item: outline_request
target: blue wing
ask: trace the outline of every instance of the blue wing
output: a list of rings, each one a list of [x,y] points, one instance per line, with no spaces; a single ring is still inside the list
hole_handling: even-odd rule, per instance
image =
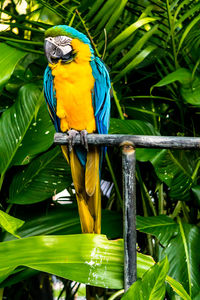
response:
[[[56,112],[56,106],[57,104],[55,92],[53,88],[53,78],[51,70],[49,66],[47,66],[46,70],[45,68],[44,79],[44,94],[45,98],[48,108],[50,116],[57,132],[60,131],[60,119],[57,117]]]
[[[93,102],[95,117],[97,129],[98,133],[104,134],[108,134],[110,115],[110,90],[111,86],[110,79],[108,72],[104,64],[99,57],[95,57],[95,59],[90,62],[92,69],[92,73],[94,77],[95,81],[93,93]]]

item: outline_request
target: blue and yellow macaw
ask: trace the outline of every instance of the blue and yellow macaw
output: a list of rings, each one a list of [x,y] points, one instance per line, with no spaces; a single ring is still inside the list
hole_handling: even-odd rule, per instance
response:
[[[102,161],[102,157],[105,149],[87,145],[87,133],[99,133],[104,134],[108,133],[110,113],[110,80],[108,72],[104,64],[99,58],[95,56],[90,41],[84,34],[69,26],[63,25],[58,25],[47,30],[45,34],[45,53],[48,61],[48,65],[45,71],[44,78],[44,93],[51,118],[57,132],[67,132],[70,140],[69,146],[62,146],[62,151],[70,164],[73,182],[75,188],[82,231],[85,233],[100,233],[101,229],[101,203],[100,180],[100,170]],[[82,145],[74,145],[74,139],[77,134],[80,134]]]

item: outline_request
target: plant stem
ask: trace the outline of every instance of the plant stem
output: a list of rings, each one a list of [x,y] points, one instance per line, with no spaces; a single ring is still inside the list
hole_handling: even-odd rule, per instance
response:
[[[81,15],[78,10],[79,9],[75,9],[75,11],[79,18],[81,22],[84,27],[85,31],[86,31],[89,38],[93,46],[98,57],[102,57],[101,56],[97,48],[96,44],[95,44],[91,35],[86,25],[84,20],[81,16]]]
[[[151,99],[155,100],[153,99],[165,100],[174,102],[177,100],[173,100],[175,99],[160,96],[156,96],[152,95],[146,96],[147,95],[143,96],[135,95],[137,96],[133,95],[135,96],[129,96],[122,98],[125,99],[131,99],[133,100],[138,98],[138,99],[142,98],[140,99]]]
[[[119,189],[116,178],[115,179],[115,175],[113,171],[112,166],[109,159],[108,154],[106,154],[106,159],[111,176],[114,184],[117,196],[118,199],[121,207],[123,207],[123,202]],[[113,96],[119,113],[121,119],[123,120],[125,119],[120,105],[119,102],[119,98],[118,100],[117,94],[114,88],[112,82],[111,84],[113,92]]]
[[[11,38],[3,36],[1,36],[0,39],[9,41],[18,43],[27,44],[42,46],[43,48],[43,43],[41,42],[36,42],[27,40],[23,40]]]
[[[4,288],[0,288],[0,300],[4,299],[3,298]]]
[[[142,179],[141,173],[138,164],[136,166],[136,170],[137,174],[136,172],[137,179],[141,187],[141,192],[143,195],[145,200],[145,197],[153,214],[155,217],[157,214],[155,208],[149,195],[148,190]],[[144,209],[144,214],[148,215],[146,209]]]
[[[186,222],[189,223],[189,218],[190,220],[189,216],[185,202],[181,201],[181,205],[184,217]]]
[[[187,268],[188,278],[189,294],[191,297],[191,275],[190,271],[191,272],[190,268],[191,268],[190,264],[190,260],[189,255],[188,246],[185,235],[184,229],[180,218],[178,216],[178,222],[180,230],[181,235],[183,242],[185,251],[186,259]]]
[[[14,204],[9,204],[6,210],[6,212],[8,215],[10,211],[13,205]]]
[[[5,172],[1,174],[0,181],[0,192],[3,184],[3,183],[5,175]]]
[[[200,159],[197,163],[197,164],[193,173],[191,177],[192,179],[193,182],[196,178],[198,174],[198,172],[200,165]]]
[[[171,215],[171,216],[173,219],[177,217],[182,207],[181,202],[182,201],[178,201],[176,205],[172,214]]]
[[[121,206],[122,208],[123,206],[123,200],[122,200],[118,185],[115,176],[110,160],[108,155],[106,152],[106,159],[109,170],[114,184],[116,192],[117,197]]]
[[[162,182],[159,186],[159,190],[158,194],[159,192],[158,211],[159,215],[162,214],[164,214],[164,201],[163,188],[163,184]]]
[[[18,49],[22,50],[26,52],[30,52],[33,53],[44,55],[44,52],[37,50],[32,49],[24,47],[22,47],[18,45],[14,44],[16,45],[13,45],[13,42],[8,41],[7,44]]]
[[[76,12],[75,12],[72,17],[69,23],[69,26],[72,26],[74,20],[76,15]]]
[[[112,296],[108,298],[108,300],[112,300],[116,299],[116,298],[124,293],[124,289],[123,289],[121,290],[120,290],[116,292],[112,295],[110,295]]]
[[[140,192],[141,190],[142,205],[143,207],[144,217],[147,217],[148,215],[147,207],[146,204],[144,195],[143,190],[141,187]],[[149,252],[150,255],[153,256],[153,251],[152,238],[150,234],[147,234],[147,240]],[[141,184],[142,180],[140,172],[138,165],[136,165],[136,171],[137,169],[136,177],[137,181]],[[138,175],[139,173],[139,177]]]
[[[171,12],[170,11],[170,7],[169,0],[166,0],[167,10],[168,15],[168,19],[170,30],[172,45],[173,52],[174,58],[175,69],[179,68],[178,67],[177,56],[176,50],[174,30],[174,20],[172,20]]]
[[[105,28],[104,28],[105,42],[104,50],[102,56],[102,58],[103,60],[106,52],[107,46],[107,33]]]
[[[125,119],[125,118],[122,111],[119,101],[118,96],[117,98],[117,94],[114,88],[113,83],[111,83],[112,91],[113,91],[113,95],[117,109],[118,109],[119,115],[122,121],[123,120]]]

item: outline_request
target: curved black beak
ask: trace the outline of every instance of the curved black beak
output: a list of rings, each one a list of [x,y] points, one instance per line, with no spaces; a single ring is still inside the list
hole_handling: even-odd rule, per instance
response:
[[[55,59],[59,60],[60,57],[59,57],[55,55],[52,54],[56,54],[56,46],[54,44],[47,40],[45,40],[44,43],[44,49],[45,55],[49,63],[53,64],[54,63],[53,59]]]

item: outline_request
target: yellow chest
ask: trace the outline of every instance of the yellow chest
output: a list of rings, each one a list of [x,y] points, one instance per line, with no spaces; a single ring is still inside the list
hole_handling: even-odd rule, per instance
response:
[[[54,66],[51,66],[52,70],[52,74],[54,77],[54,86],[56,93],[57,104],[57,108],[56,115],[60,118],[61,122],[61,130],[64,132],[70,129],[82,130],[86,129],[89,133],[94,132],[96,128],[93,105],[92,104],[92,92],[91,92],[94,87],[94,79],[92,73],[92,69],[88,60],[84,59],[81,59],[80,55],[78,55],[76,60],[71,62],[67,64],[63,64],[60,62]]]

